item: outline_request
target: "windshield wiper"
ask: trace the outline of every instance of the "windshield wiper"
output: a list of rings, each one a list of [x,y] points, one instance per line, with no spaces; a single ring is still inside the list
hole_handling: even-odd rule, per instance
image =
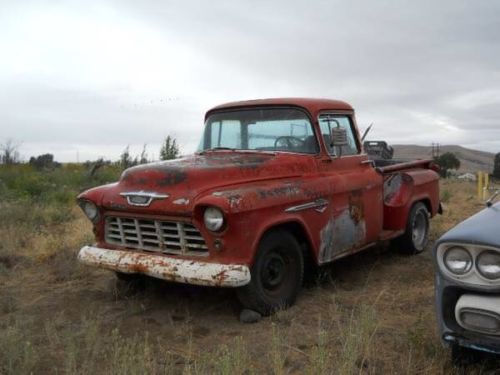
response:
[[[213,148],[209,148],[196,153],[202,155],[207,152],[218,151],[222,150],[223,151],[236,151],[242,153],[250,153],[265,154],[276,155],[276,151],[262,150],[246,149],[242,149],[226,147],[215,147]]]
[[[235,148],[225,147],[214,147],[212,148],[206,149],[201,151],[199,154],[203,154],[207,152],[223,150],[235,151],[236,150]]]

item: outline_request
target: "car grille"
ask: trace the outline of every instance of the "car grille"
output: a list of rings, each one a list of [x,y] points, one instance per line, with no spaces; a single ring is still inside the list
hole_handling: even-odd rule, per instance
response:
[[[107,243],[132,248],[169,254],[186,255],[208,255],[208,249],[205,242],[198,229],[192,224],[180,222],[118,217],[107,217],[105,221],[105,239]]]

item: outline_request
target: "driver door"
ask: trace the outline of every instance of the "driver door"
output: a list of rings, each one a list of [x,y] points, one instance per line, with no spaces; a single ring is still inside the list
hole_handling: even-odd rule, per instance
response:
[[[318,169],[330,186],[329,197],[329,220],[328,224],[321,233],[321,244],[318,256],[320,262],[325,263],[348,253],[352,253],[377,240],[382,228],[383,207],[382,194],[383,178],[368,161],[367,155],[363,153],[352,113],[339,113],[323,112],[317,117],[321,135],[322,146],[328,155],[323,155],[318,161]],[[346,129],[348,145],[337,147],[332,144],[331,131],[332,127],[340,127]]]

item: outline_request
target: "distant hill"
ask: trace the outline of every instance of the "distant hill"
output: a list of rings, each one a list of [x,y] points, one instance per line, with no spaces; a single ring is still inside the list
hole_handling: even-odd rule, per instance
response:
[[[459,158],[461,165],[459,171],[464,172],[475,172],[481,170],[491,173],[493,169],[494,159],[495,154],[487,152],[469,149],[458,145],[447,145],[443,146],[440,146],[440,153],[451,152],[455,154]],[[397,159],[401,158],[418,159],[432,158],[432,146],[404,145],[391,145],[394,149],[394,158]]]

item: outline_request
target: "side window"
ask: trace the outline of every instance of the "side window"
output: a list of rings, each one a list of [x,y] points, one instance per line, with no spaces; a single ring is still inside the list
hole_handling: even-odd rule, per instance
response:
[[[322,136],[328,152],[331,155],[337,155],[339,152],[337,147],[333,147],[331,139],[331,129],[338,126],[342,128],[346,129],[347,133],[348,145],[342,147],[342,155],[355,155],[359,153],[359,150],[356,141],[356,139],[351,122],[349,117],[345,115],[323,114],[319,116],[319,123]]]

